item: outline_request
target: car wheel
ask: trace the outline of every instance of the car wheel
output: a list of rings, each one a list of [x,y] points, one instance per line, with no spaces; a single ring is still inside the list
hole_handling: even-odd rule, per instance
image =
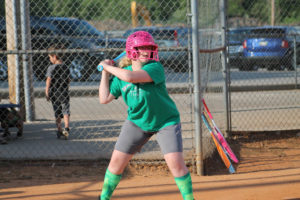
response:
[[[287,65],[286,67],[288,71],[295,71],[295,69],[293,65]]]
[[[240,71],[247,71],[252,70],[253,63],[248,61],[245,61],[240,63],[238,68],[239,68]]]
[[[8,70],[7,72],[8,68],[7,65],[1,61],[0,62],[0,80],[7,80],[8,76]]]
[[[83,59],[79,58],[75,58],[71,61],[70,66],[70,72],[71,80],[76,81],[84,81],[89,78],[90,73],[85,69],[85,63]]]
[[[250,69],[252,71],[258,71],[259,67],[260,69],[259,65],[252,65]]]
[[[268,71],[270,71],[274,70],[274,65],[267,65],[266,67]]]
[[[281,65],[279,65],[277,69],[277,70],[282,71],[284,71],[286,67],[287,66]]]
[[[240,66],[239,70],[242,71],[257,71],[258,70],[258,66],[254,65],[247,65],[243,66]]]
[[[247,70],[245,66],[242,64],[238,66],[239,71],[246,71]]]
[[[290,62],[285,66],[288,71],[294,71],[295,70],[294,66],[292,62]]]
[[[280,63],[276,65],[271,66],[273,67],[272,68],[278,71],[284,71],[285,69],[286,67],[287,69],[287,66],[281,63]]]

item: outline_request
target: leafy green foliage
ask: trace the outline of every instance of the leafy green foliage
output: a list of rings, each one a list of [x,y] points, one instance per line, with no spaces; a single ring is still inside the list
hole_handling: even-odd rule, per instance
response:
[[[5,16],[5,0],[0,0],[0,16]]]
[[[109,19],[126,22],[130,25],[131,17],[130,5],[132,0],[50,0],[29,0],[30,4],[30,9],[31,15],[40,16],[51,16],[74,17],[90,20],[97,20],[99,21]],[[176,23],[185,23],[186,19],[187,1],[191,0],[136,0],[136,2],[142,5],[150,11],[152,20],[154,24],[161,23],[161,24]],[[235,17],[244,18],[254,18],[266,23],[270,23],[271,9],[271,0],[228,0],[228,8],[227,13],[229,18]],[[275,0],[275,24],[299,24],[300,18],[300,0]],[[208,24],[218,16],[217,13],[212,13],[212,15],[208,20],[209,15],[205,13],[206,8],[201,7],[202,12],[199,13],[200,20],[205,16]],[[214,4],[208,0],[199,0],[199,6],[218,6],[218,3]],[[0,16],[5,17],[5,0],[0,0]]]

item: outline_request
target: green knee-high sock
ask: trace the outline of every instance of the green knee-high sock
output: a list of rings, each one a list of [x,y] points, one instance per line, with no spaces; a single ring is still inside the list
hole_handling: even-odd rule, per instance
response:
[[[113,192],[117,186],[121,179],[122,175],[118,175],[112,174],[107,168],[106,173],[104,178],[104,182],[101,195],[101,200],[110,200],[111,197]]]
[[[192,186],[192,182],[191,178],[190,173],[187,173],[187,174],[181,177],[176,177],[174,178],[177,185],[182,195],[184,200],[192,200],[194,199],[193,194]]]

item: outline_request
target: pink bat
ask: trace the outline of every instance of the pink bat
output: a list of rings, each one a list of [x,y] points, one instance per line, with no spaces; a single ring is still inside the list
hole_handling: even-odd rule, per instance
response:
[[[222,133],[214,121],[214,120],[206,104],[204,99],[202,99],[203,104],[206,111],[207,112],[210,119],[211,120],[215,130],[216,130],[217,134],[217,137],[220,142],[220,143],[226,151],[228,154],[231,160],[235,162],[236,163],[238,163],[239,162],[237,158],[230,147],[223,135]]]

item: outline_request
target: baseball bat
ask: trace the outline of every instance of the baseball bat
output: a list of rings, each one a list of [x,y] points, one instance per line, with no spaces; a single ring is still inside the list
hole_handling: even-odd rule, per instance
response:
[[[213,127],[217,133],[217,137],[221,144],[228,154],[231,160],[237,163],[239,162],[237,158],[227,142],[223,135],[221,131],[216,124],[210,111],[208,108],[204,99],[202,99],[202,101],[204,108],[208,115],[213,125]]]
[[[203,113],[209,125],[212,130],[212,132],[217,140],[219,144],[221,144],[223,148],[224,151],[229,158],[230,158],[230,155],[229,154],[224,147],[218,137],[218,132],[214,126],[207,113],[208,112],[203,112],[202,115]]]
[[[115,58],[113,60],[114,63],[118,61],[120,59],[126,55],[126,51],[124,51]],[[98,65],[97,68],[98,71],[102,71],[103,70],[103,66],[102,65]]]
[[[216,146],[218,152],[223,162],[231,174],[236,172],[235,171],[235,170],[229,159],[220,143],[219,144],[218,140],[214,134],[211,127],[210,126],[207,120],[207,119],[203,113],[202,114],[201,116],[204,123],[211,135]]]

